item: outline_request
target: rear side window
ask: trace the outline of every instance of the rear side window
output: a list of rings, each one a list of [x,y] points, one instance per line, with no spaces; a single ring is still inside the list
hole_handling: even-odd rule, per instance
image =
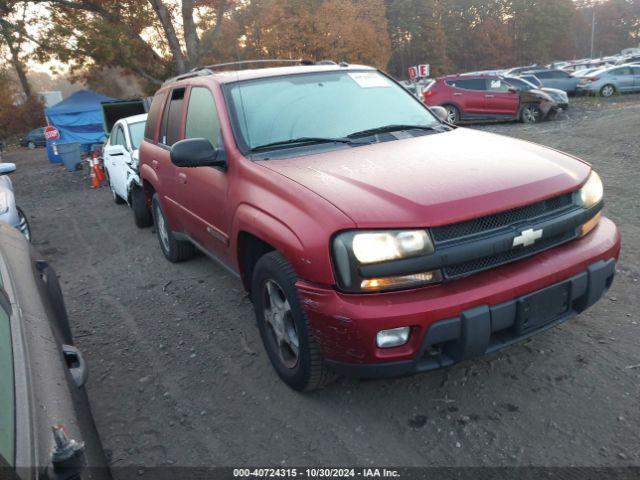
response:
[[[14,460],[15,418],[14,383],[13,356],[10,324],[8,313],[0,303],[0,413],[0,453],[0,457],[4,458],[6,462],[12,465]]]
[[[468,90],[481,90],[481,91],[486,89],[485,79],[481,78],[475,79],[462,79],[450,80],[446,82],[449,85],[458,88]]]
[[[159,142],[167,146],[171,146],[179,139],[181,118],[185,89],[183,88],[172,90],[171,96],[164,109]]]
[[[195,87],[191,89],[189,97],[185,129],[185,138],[205,138],[209,140],[213,146],[217,148],[221,146],[220,131],[220,123],[218,118],[216,105],[212,94],[206,87]]]
[[[539,78],[540,79],[546,79],[553,78],[552,76],[552,72],[548,71],[542,71],[538,72],[535,72],[535,76]]]
[[[162,107],[163,101],[165,97],[165,92],[160,92],[162,93],[157,93],[154,97],[149,110],[144,132],[144,138],[149,141],[153,141],[156,127],[158,120]]]

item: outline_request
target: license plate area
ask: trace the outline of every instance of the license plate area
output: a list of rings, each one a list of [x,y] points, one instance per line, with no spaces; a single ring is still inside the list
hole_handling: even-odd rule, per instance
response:
[[[568,312],[570,307],[570,281],[562,284],[552,286],[519,299],[518,304],[515,328],[518,335],[527,333],[543,326],[558,319]]]

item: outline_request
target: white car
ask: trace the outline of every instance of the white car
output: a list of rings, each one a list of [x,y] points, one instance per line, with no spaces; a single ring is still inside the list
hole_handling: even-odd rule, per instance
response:
[[[8,175],[16,170],[16,165],[12,163],[0,163],[0,221],[7,223],[16,228],[31,242],[31,231],[26,216],[23,212],[16,204],[12,183]]]
[[[103,162],[114,201],[117,204],[127,203],[133,209],[135,224],[140,228],[151,226],[152,220],[149,209],[146,204],[146,200],[138,172],[139,154],[138,150],[143,138],[147,113],[119,119],[113,126],[109,139],[103,149]]]

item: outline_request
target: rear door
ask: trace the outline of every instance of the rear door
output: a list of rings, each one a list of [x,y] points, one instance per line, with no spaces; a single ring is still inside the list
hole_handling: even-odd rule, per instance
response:
[[[631,67],[634,74],[634,91],[640,91],[640,66],[634,67],[636,66],[632,67]]]
[[[181,206],[185,213],[185,228],[189,235],[208,250],[222,258],[226,257],[229,243],[226,206],[228,183],[227,169],[206,166],[194,168],[178,168],[178,187],[180,191]],[[184,138],[205,138],[219,150],[218,159],[226,156],[221,131],[218,110],[213,92],[206,86],[192,86],[188,94],[184,134]]]
[[[628,92],[634,90],[634,86],[635,82],[633,71],[631,67],[621,67],[610,71],[609,76],[611,81],[617,89],[621,92]]]
[[[485,102],[485,110],[494,114],[516,116],[519,107],[520,99],[518,92],[509,90],[509,84],[497,77],[485,78],[486,85]]]

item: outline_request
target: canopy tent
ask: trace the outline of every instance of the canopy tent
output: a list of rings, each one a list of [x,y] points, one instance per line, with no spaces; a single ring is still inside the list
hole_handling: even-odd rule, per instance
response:
[[[61,143],[76,142],[86,145],[99,143],[104,136],[103,116],[101,102],[107,102],[115,99],[88,90],[81,90],[73,94],[66,99],[51,107],[45,109],[45,114],[50,124],[55,126],[60,131],[60,139],[56,142]]]

